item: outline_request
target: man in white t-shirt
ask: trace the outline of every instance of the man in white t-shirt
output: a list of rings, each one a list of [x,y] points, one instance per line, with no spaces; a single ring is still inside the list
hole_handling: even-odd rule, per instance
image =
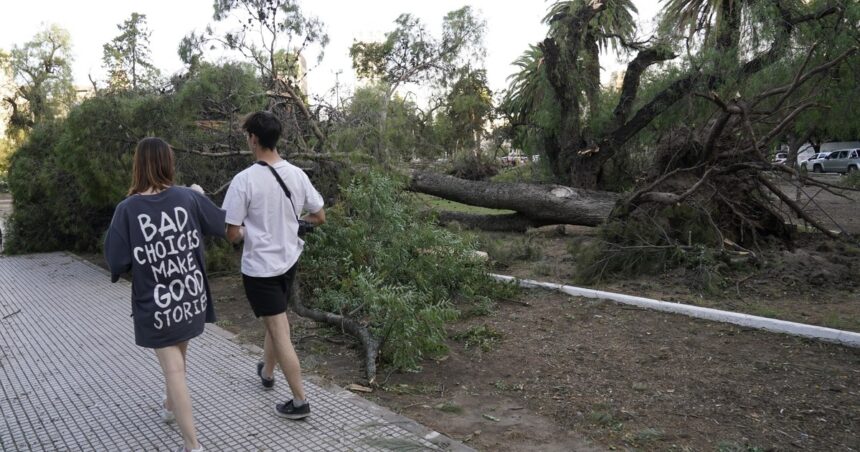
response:
[[[273,388],[275,363],[279,364],[290,387],[294,399],[275,405],[276,415],[291,419],[301,419],[310,415],[310,407],[303,388],[299,361],[291,341],[289,321],[286,316],[287,302],[294,279],[296,265],[305,243],[298,235],[299,219],[303,211],[310,212],[301,219],[317,225],[325,223],[323,199],[302,170],[282,159],[275,148],[282,132],[282,125],[274,115],[268,112],[258,112],[247,116],[242,127],[246,133],[248,145],[258,162],[233,177],[222,207],[226,211],[227,237],[234,244],[244,239],[241,268],[246,295],[256,317],[261,318],[265,326],[264,361],[257,364],[257,373],[264,388]]]

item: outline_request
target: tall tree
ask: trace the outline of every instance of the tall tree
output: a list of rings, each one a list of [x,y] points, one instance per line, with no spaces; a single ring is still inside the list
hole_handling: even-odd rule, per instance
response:
[[[359,77],[383,83],[386,87],[378,121],[378,140],[376,156],[379,161],[387,161],[389,152],[381,138],[385,136],[385,128],[387,121],[388,105],[396,91],[404,85],[412,83],[424,83],[428,85],[444,86],[453,81],[457,68],[465,66],[468,61],[480,60],[484,57],[483,38],[486,23],[475,14],[471,7],[467,6],[448,13],[443,20],[443,33],[438,39],[430,34],[421,20],[409,14],[402,14],[395,20],[396,28],[387,34],[383,42],[355,42],[350,49],[353,65]]]
[[[644,42],[631,42],[631,36],[602,29],[600,17],[615,7],[629,10],[630,5],[618,0],[574,0],[554,6],[545,20],[550,26],[547,38],[529,50],[518,63],[523,69],[514,77],[505,105],[513,124],[518,125],[520,134],[528,134],[538,149],[545,154],[555,177],[560,181],[582,188],[597,188],[604,179],[604,165],[620,153],[626,152],[625,144],[679,101],[698,91],[715,91],[730,99],[753,77],[792,53],[798,28],[841,11],[840,2],[819,1],[808,4],[791,0],[749,3],[738,0],[671,2],[666,15],[678,10],[679,17],[690,17],[696,10],[695,5],[713,5],[695,17],[711,19],[715,7],[724,20],[713,27],[697,26],[686,36],[674,32],[677,26],[661,28],[655,36]],[[615,39],[621,47],[635,55],[627,66],[616,106],[606,106],[604,114],[586,105],[600,103],[589,101],[588,88],[594,85],[595,73],[587,69],[589,49],[602,38]],[[649,95],[640,88],[642,78],[652,66],[675,59],[683,50],[687,57],[670,72],[674,74],[661,89]],[[713,30],[720,30],[715,34],[707,35]]]
[[[45,120],[51,119],[68,110],[75,98],[75,91],[71,69],[71,39],[68,32],[56,25],[50,25],[35,35],[32,40],[20,46],[14,46],[6,59],[7,68],[11,74],[11,85],[8,94],[2,99],[10,107],[11,113],[8,122],[7,135],[12,136],[29,131],[36,124]]]
[[[318,46],[320,50],[318,60],[323,58],[323,51],[328,42],[323,23],[316,17],[305,15],[297,0],[214,0],[214,20],[219,23],[233,22],[236,27],[222,33],[216,31],[210,26],[202,33],[192,32],[180,42],[179,55],[185,63],[192,67],[200,61],[207,45],[217,44],[226,49],[238,52],[256,66],[270,95],[269,109],[279,115],[290,133],[286,134],[301,149],[321,148],[326,138],[318,123],[318,118],[310,109],[301,86],[308,70],[304,55],[305,51],[312,46]],[[311,137],[316,139],[315,145],[308,143],[304,135],[305,129],[310,129]]]
[[[451,137],[454,141],[452,150],[469,149],[475,158],[480,157],[481,148],[483,135],[493,112],[493,104],[492,93],[489,89],[485,70],[467,67],[459,72],[460,74],[453,83],[445,99],[443,113],[447,118],[451,127]]]
[[[143,89],[149,89],[155,86],[159,78],[159,70],[152,64],[149,46],[149,41],[151,34],[146,25],[146,15],[133,12],[130,17],[121,24],[116,25],[120,34],[103,46],[103,64],[108,72],[110,88],[119,90],[130,89],[134,90]]]

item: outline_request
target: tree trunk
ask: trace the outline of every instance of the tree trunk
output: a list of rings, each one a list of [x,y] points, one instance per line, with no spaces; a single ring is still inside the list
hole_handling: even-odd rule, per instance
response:
[[[378,140],[376,148],[376,156],[378,163],[388,163],[388,151],[386,141],[387,120],[389,107],[391,98],[394,94],[393,89],[392,91],[387,92],[382,100],[382,103],[379,114],[379,121],[377,129],[378,136]]]
[[[602,224],[614,207],[619,196],[614,193],[585,190],[556,185],[537,185],[521,183],[501,183],[469,181],[449,176],[423,172],[414,172],[408,189],[466,204],[491,208],[513,210],[534,221],[546,224],[569,224],[594,226]]]

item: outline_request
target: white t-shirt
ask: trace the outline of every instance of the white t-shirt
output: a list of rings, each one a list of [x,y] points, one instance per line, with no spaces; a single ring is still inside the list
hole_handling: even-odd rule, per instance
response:
[[[304,211],[317,214],[323,207],[323,198],[311,183],[307,175],[299,168],[285,161],[281,161],[272,166],[278,173],[291,193],[292,205],[268,167],[255,164],[236,175],[231,182],[222,206],[226,213],[226,223],[238,226],[244,224],[245,232],[241,270],[243,274],[253,277],[271,277],[286,273],[299,259],[304,243],[298,236],[298,223],[296,217]],[[291,212],[295,205],[295,213]]]

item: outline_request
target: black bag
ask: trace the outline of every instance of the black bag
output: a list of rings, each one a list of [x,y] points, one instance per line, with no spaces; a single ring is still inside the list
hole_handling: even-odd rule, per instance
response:
[[[295,206],[292,200],[290,191],[275,169],[263,161],[256,161],[257,164],[267,167],[274,176],[292,205],[292,210],[295,216],[299,226],[298,229],[298,234],[300,237],[314,231],[315,226],[313,223],[300,219],[295,212]]]

